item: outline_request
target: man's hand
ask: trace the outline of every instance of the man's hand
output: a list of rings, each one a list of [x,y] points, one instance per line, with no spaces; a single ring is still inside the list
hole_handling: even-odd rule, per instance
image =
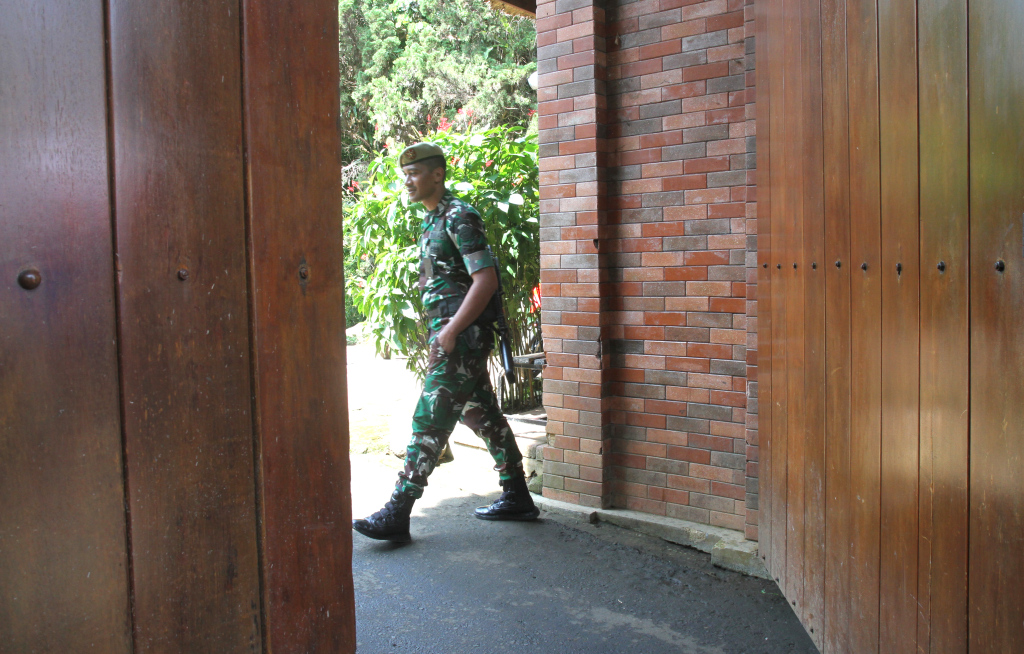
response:
[[[446,354],[450,354],[454,348],[459,332],[452,331],[450,327],[452,323],[448,323],[437,335],[435,341],[435,346],[442,348]]]
[[[490,299],[498,287],[498,282],[494,267],[490,266],[472,274],[472,282],[465,299],[456,313],[437,335],[434,343],[443,349],[446,354],[450,354],[455,346],[457,336],[475,321],[485,309]]]

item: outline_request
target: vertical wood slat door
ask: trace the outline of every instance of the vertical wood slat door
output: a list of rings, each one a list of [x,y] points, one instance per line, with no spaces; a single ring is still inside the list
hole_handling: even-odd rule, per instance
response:
[[[0,89],[0,496],[0,652],[353,652],[355,643],[352,583],[337,97],[337,6],[328,0],[219,0],[207,3],[126,0],[92,3],[1,1],[0,52],[5,77]]]
[[[1024,5],[1014,0],[765,0],[757,11],[759,83],[759,192],[766,188],[771,201],[759,204],[761,255],[768,288],[759,306],[762,406],[762,549],[766,563],[817,644],[826,652],[1020,652],[1024,647],[1024,400],[1024,116]],[[819,304],[824,306],[824,376],[819,375],[821,336],[816,330]],[[826,267],[813,268],[823,255],[816,236],[823,220]],[[824,560],[816,550],[824,529]],[[814,608],[823,597],[824,617]]]
[[[115,328],[114,288],[107,155],[103,11],[101,3],[2,0],[0,8],[0,61],[3,67],[0,85],[0,652],[131,652]],[[24,270],[38,270],[39,285],[25,289],[17,281]]]

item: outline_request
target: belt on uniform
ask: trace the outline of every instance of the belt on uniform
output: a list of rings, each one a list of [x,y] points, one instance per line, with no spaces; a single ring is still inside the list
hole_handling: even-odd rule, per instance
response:
[[[425,312],[428,319],[439,318],[449,318],[455,315],[462,303],[464,298],[459,296],[445,296],[435,306]]]

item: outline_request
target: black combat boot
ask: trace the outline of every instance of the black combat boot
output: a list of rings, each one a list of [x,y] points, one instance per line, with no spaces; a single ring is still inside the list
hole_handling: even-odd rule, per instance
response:
[[[528,489],[526,480],[521,471],[518,476],[506,481],[500,482],[504,491],[498,499],[488,507],[477,508],[475,512],[476,517],[485,520],[506,520],[527,521],[536,519],[539,515],[539,510],[535,505]]]
[[[366,536],[374,539],[402,543],[411,542],[410,528],[410,515],[415,499],[403,493],[396,489],[389,500],[381,510],[364,519],[353,520],[353,529]]]

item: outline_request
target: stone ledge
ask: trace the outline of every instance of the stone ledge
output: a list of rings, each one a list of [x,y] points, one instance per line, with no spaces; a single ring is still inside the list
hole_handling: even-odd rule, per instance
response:
[[[745,540],[742,532],[663,516],[652,515],[625,509],[596,509],[534,495],[534,499],[538,506],[544,510],[591,522],[604,522],[659,538],[672,543],[693,548],[710,554],[713,565],[752,576],[766,579],[770,578],[758,554],[757,542]]]

